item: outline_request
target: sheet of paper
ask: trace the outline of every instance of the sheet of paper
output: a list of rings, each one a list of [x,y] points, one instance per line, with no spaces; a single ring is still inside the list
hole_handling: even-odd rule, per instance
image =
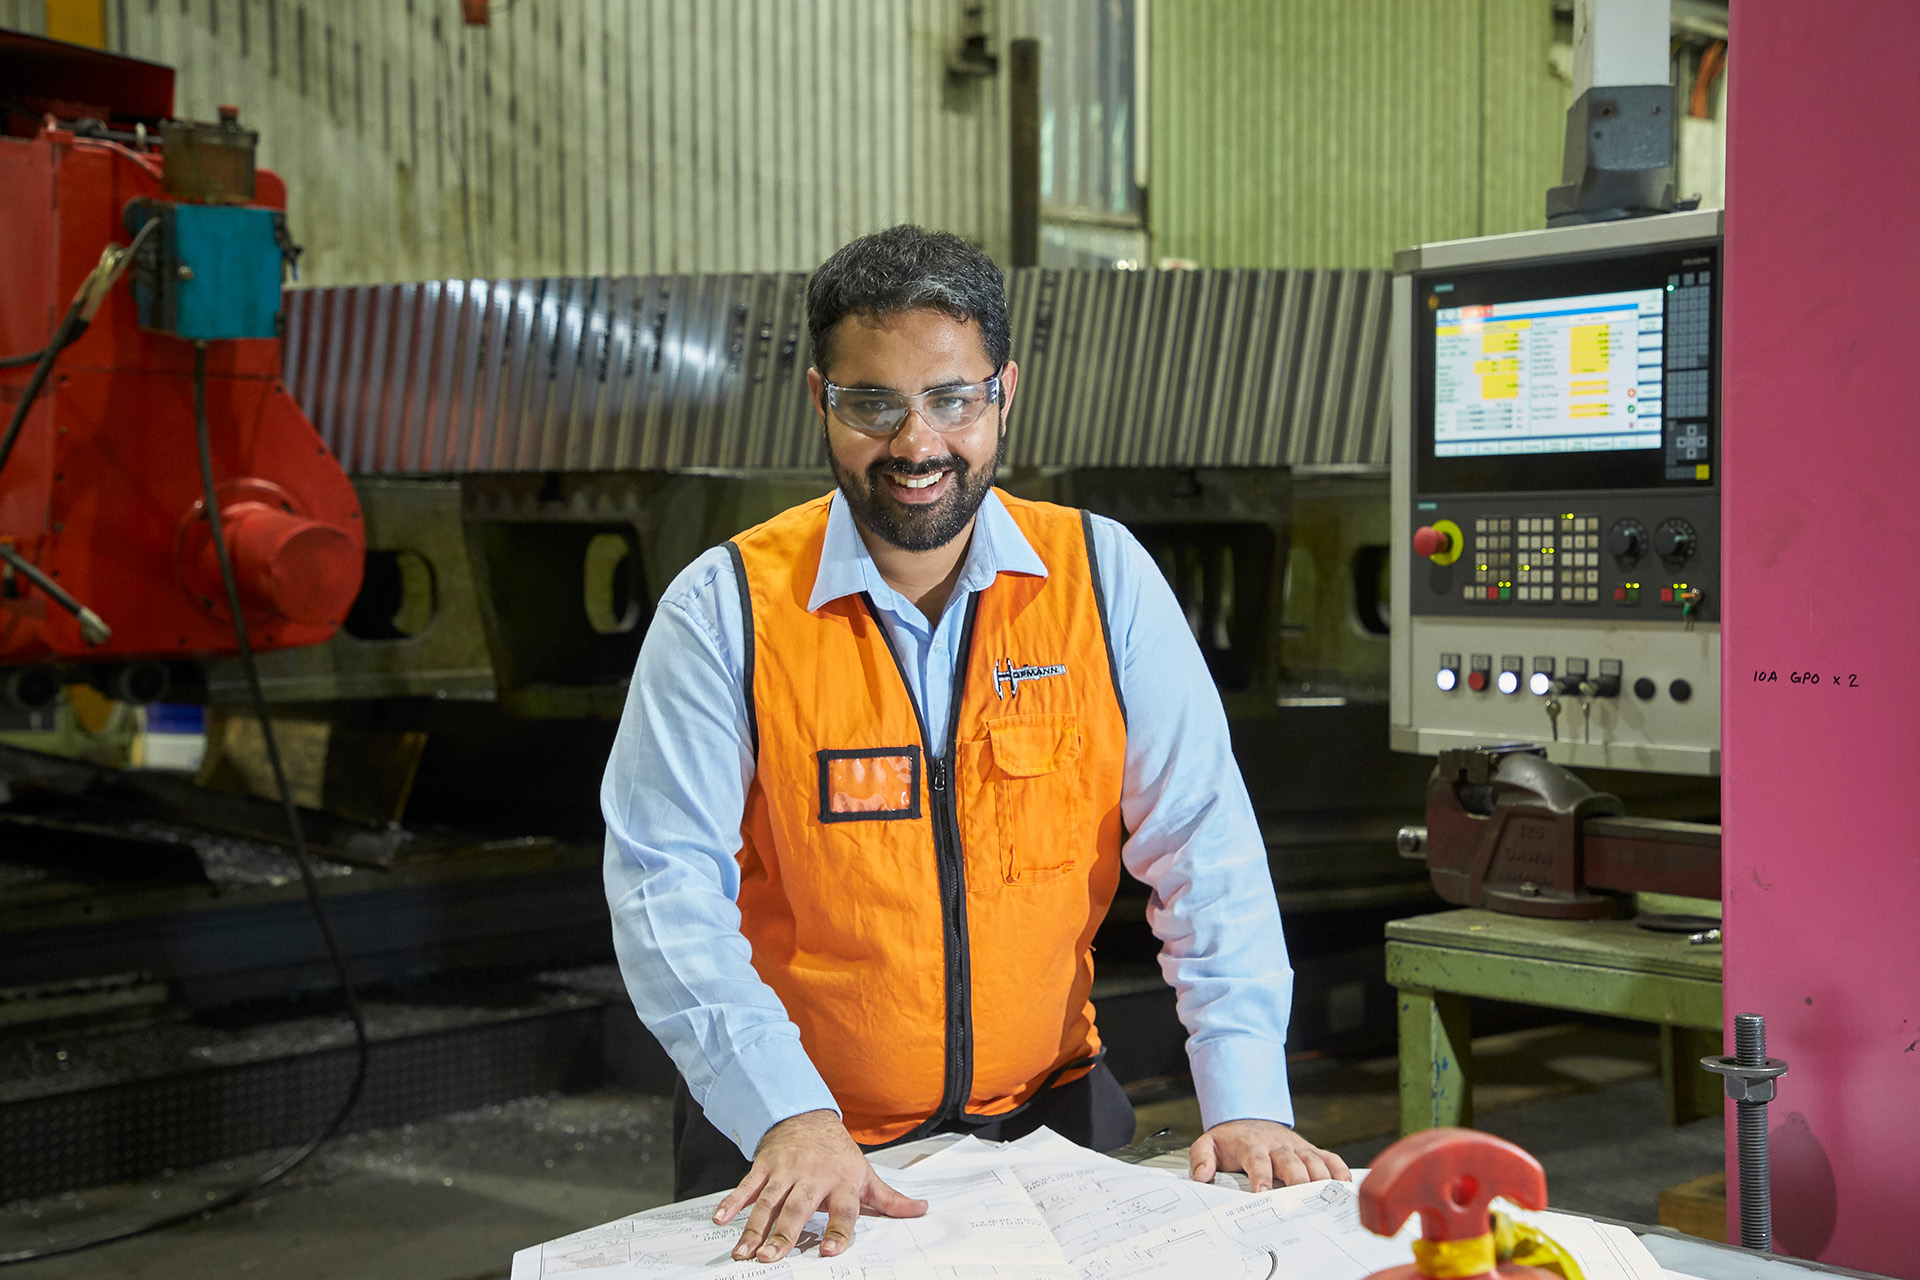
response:
[[[969,1137],[884,1177],[904,1193],[930,1201],[929,1215],[915,1220],[861,1217],[849,1252],[836,1260],[817,1256],[825,1215],[815,1215],[793,1256],[779,1264],[734,1263],[730,1252],[743,1223],[715,1228],[710,1216],[721,1195],[666,1206],[516,1253],[511,1280],[536,1280],[583,1271],[684,1280],[1155,1280],[1240,1280],[1359,1280],[1381,1269],[1411,1261],[1417,1217],[1390,1240],[1375,1236],[1358,1224],[1357,1183],[1316,1183],[1257,1194],[1193,1182],[1178,1171],[1142,1168],[1092,1152],[1044,1129],[1013,1143],[994,1146]],[[1529,1213],[1502,1202],[1499,1207],[1547,1232],[1579,1262],[1588,1280],[1664,1280],[1660,1266],[1629,1229],[1553,1212]]]
[[[1359,1225],[1356,1187],[1347,1182],[1320,1182],[1254,1194],[1236,1193],[1239,1201],[1133,1237],[1076,1261],[1082,1280],[1190,1280],[1198,1268],[1211,1280],[1266,1280],[1283,1277],[1311,1277],[1315,1280],[1359,1280],[1380,1269],[1412,1261],[1411,1241],[1418,1233],[1417,1221],[1391,1239],[1375,1236]]]
[[[1588,1280],[1662,1280],[1663,1269],[1647,1248],[1629,1228],[1553,1211],[1529,1212],[1502,1200],[1495,1204],[1513,1218],[1536,1226],[1571,1254]]]
[[[1013,1170],[1068,1259],[1074,1261],[1126,1238],[1249,1198],[1244,1191],[1195,1182],[1179,1173],[1129,1164],[1081,1147],[1043,1127],[1027,1137],[995,1148],[970,1137],[918,1163],[915,1169],[1004,1166]]]
[[[816,1213],[791,1256],[778,1265],[734,1261],[730,1255],[744,1225],[744,1218],[724,1227],[714,1225],[711,1216],[721,1194],[661,1207],[516,1253],[511,1280],[530,1280],[591,1270],[604,1276],[703,1277],[713,1280],[828,1280],[940,1280],[944,1277],[1032,1276],[1039,1280],[1073,1280],[1073,1272],[1017,1178],[1003,1167],[885,1171],[886,1180],[905,1194],[930,1201],[928,1215],[914,1220],[861,1216],[848,1252],[839,1259],[821,1259],[817,1248],[827,1217]]]

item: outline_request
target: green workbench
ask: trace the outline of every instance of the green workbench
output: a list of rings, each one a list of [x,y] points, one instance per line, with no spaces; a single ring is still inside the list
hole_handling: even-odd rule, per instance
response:
[[[1657,1023],[1661,1029],[1661,1057],[1670,1120],[1675,1123],[1722,1112],[1721,1082],[1698,1067],[1699,1057],[1722,1052],[1721,948],[1690,943],[1685,935],[1650,932],[1627,921],[1567,921],[1536,919],[1476,909],[1459,909],[1387,923],[1386,978],[1398,991],[1401,1133],[1473,1123],[1471,1087],[1473,1077],[1469,1000],[1474,997]]]

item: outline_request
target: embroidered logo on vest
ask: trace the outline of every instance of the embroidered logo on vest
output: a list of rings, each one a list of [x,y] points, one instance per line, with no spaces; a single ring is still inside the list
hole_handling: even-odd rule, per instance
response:
[[[1003,700],[1011,693],[1017,695],[1021,683],[1026,681],[1064,675],[1068,672],[1064,664],[1019,666],[1006,659],[997,659],[993,670],[996,695]]]

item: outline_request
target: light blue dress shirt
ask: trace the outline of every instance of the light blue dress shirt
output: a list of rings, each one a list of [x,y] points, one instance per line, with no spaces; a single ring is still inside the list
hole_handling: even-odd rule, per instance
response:
[[[646,634],[600,794],[608,832],[604,871],[618,959],[638,1013],[675,1062],[709,1119],[750,1157],[768,1128],[794,1114],[837,1107],[774,991],[753,970],[737,907],[742,814],[753,772],[743,675],[745,648],[736,576],[725,546],[696,558],[669,586]],[[1283,1050],[1294,985],[1260,831],[1233,756],[1222,704],[1181,609],[1156,565],[1123,525],[1094,516],[1094,542],[1128,722],[1122,801],[1125,867],[1152,890],[1146,917],[1163,944],[1160,965],[1176,996],[1205,1125],[1243,1117],[1293,1121]],[[995,493],[982,502],[959,580],[936,623],[882,580],[845,502],[835,492],[810,608],[862,591],[869,593],[896,648],[935,751],[946,743],[955,661],[968,599],[1004,572],[1045,576],[1047,569]]]

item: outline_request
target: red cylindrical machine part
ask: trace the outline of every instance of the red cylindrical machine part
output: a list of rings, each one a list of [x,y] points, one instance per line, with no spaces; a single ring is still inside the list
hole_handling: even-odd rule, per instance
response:
[[[224,507],[222,514],[226,538],[243,605],[268,609],[289,621],[310,624],[337,624],[351,605],[359,587],[361,561],[351,537],[341,528],[256,502],[243,502]],[[219,570],[209,541],[202,555],[217,582]]]

